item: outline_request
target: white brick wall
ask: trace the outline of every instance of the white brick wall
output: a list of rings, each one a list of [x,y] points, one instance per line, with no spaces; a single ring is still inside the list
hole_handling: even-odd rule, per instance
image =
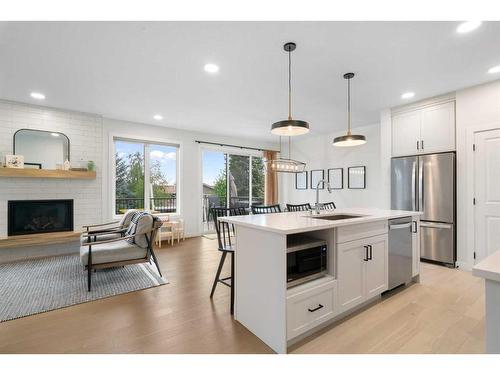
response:
[[[74,199],[74,225],[76,231],[84,224],[101,222],[102,214],[102,116],[59,110],[0,100],[0,156],[3,162],[6,155],[13,152],[13,136],[16,131],[22,128],[36,129],[61,132],[67,135],[70,140],[70,154],[71,162],[93,160],[96,164],[97,180],[68,180],[13,178],[0,178],[0,237],[7,235],[7,200],[42,199]]]

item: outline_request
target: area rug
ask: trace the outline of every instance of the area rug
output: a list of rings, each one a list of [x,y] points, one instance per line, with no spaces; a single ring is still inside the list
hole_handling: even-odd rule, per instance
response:
[[[169,282],[165,279],[160,277],[155,266],[147,264],[136,264],[100,270],[92,273],[92,292],[87,292],[87,273],[81,265],[79,255],[68,255],[4,264],[0,264],[0,322],[74,305],[99,299],[166,284]]]

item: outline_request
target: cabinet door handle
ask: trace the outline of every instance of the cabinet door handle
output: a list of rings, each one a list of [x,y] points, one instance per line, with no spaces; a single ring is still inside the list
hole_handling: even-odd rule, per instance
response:
[[[417,150],[419,150],[419,142],[417,139],[416,143],[417,147]]]
[[[373,259],[372,254],[373,256],[372,251],[372,245],[368,245],[369,249],[369,256],[368,260],[372,260]]]
[[[425,141],[421,140],[421,149],[424,150],[424,142]]]
[[[314,308],[315,309],[310,309],[309,307],[308,311],[310,312],[314,312],[324,307],[322,304],[318,304],[318,307]]]
[[[368,247],[367,245],[362,247],[366,248],[365,249],[365,258],[362,260],[367,261],[369,260],[368,253]]]

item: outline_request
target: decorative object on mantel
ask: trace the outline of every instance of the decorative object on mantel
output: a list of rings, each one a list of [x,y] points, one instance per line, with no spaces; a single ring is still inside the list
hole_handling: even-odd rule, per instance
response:
[[[302,171],[304,172],[299,172],[295,174],[295,188],[298,190],[307,190],[308,186],[308,172],[306,171]]]
[[[271,129],[271,133],[276,135],[283,136],[295,136],[305,134],[309,132],[309,125],[306,121],[300,120],[296,120],[292,119],[291,110],[292,104],[291,97],[292,93],[291,84],[291,52],[296,49],[296,44],[292,42],[289,42],[283,45],[284,50],[288,53],[288,116],[287,120],[284,120],[273,123]]]
[[[328,181],[330,184],[332,189],[334,189],[338,190],[343,189],[343,168],[330,168],[332,169],[328,169],[327,174],[328,172]]]
[[[86,273],[81,266],[79,254],[29,260],[19,262],[0,264],[0,285],[10,285],[2,291],[2,303],[0,303],[0,321],[5,321],[61,308],[134,291],[169,284],[166,279],[159,276],[154,267],[148,264],[134,264],[123,267],[116,267],[98,271],[92,275],[95,280],[94,287],[91,293],[87,292],[87,286],[85,280]]]
[[[63,164],[63,170],[68,171],[70,170],[71,166],[71,165],[68,159],[66,159]]]
[[[22,155],[6,155],[5,158],[5,166],[8,168],[24,168],[24,156]]]
[[[42,169],[42,165],[39,163],[24,163],[24,169]]]
[[[95,169],[95,165],[94,161],[90,160],[87,163],[87,170],[90,171],[94,171]]]
[[[351,103],[350,84],[350,80],[354,77],[354,73],[346,73],[343,77],[347,80],[348,84],[347,89],[347,115],[348,129],[346,135],[337,137],[334,139],[333,144],[334,146],[343,147],[349,147],[354,146],[361,145],[366,143],[366,137],[363,135],[353,135],[351,131]]]
[[[354,167],[349,167],[348,170],[348,188],[351,189],[365,189],[366,187],[366,167],[364,166],[356,166]]]
[[[318,182],[324,179],[324,171],[323,169],[321,170],[311,170],[310,173],[311,179],[311,183],[310,188],[315,190],[318,183]],[[319,189],[324,189],[324,184],[323,181],[320,185]]]

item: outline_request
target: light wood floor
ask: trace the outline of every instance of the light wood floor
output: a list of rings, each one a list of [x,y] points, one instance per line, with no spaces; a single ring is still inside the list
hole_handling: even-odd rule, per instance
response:
[[[169,285],[131,293],[7,322],[0,323],[0,353],[272,353],[269,348],[240,324],[234,321],[229,313],[229,289],[220,285],[213,300],[207,298],[219,258],[216,248],[216,241],[204,238],[193,238],[173,247],[164,247],[156,251],[163,271],[170,281]],[[423,264],[420,284],[413,285],[346,320],[322,331],[291,348],[293,353],[484,353],[484,288],[482,280],[473,277],[467,272]]]

